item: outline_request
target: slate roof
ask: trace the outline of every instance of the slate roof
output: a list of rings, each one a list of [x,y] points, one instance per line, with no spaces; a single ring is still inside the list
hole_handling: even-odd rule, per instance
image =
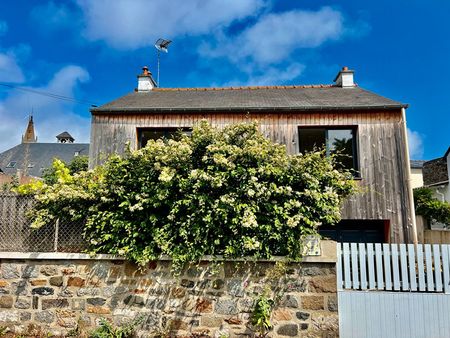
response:
[[[274,110],[278,111],[289,110],[317,110],[378,109],[391,109],[407,107],[407,105],[381,96],[359,87],[344,88],[332,85],[313,85],[311,86],[275,86],[253,87],[207,88],[156,88],[147,92],[137,92],[131,93],[99,107],[92,108],[91,113],[114,112],[155,112],[162,111],[166,112],[175,111],[227,111],[240,110],[249,111]]]
[[[89,155],[89,144],[79,143],[22,143],[0,154],[0,170],[7,174],[15,175],[18,169],[22,169],[22,172],[30,176],[41,177],[43,168],[47,168],[51,166],[54,158],[60,159],[66,162],[70,162],[78,151],[79,155]],[[10,162],[16,162],[15,166],[11,168],[6,168]]]
[[[70,138],[74,139],[73,138],[67,131],[65,131],[56,136],[56,138]]]
[[[421,169],[423,168],[423,164],[427,161],[423,160],[410,160],[410,168],[417,169]]]
[[[447,164],[447,157],[442,157],[428,161],[423,164],[423,175],[424,185],[427,186],[442,184],[449,182],[449,176]]]

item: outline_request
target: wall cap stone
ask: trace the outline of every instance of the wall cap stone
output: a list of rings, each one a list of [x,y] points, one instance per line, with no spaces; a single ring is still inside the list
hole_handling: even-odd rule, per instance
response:
[[[98,254],[94,255],[79,253],[44,252],[0,252],[0,259],[34,259],[39,260],[43,259],[56,260],[125,260],[125,258],[109,254]],[[321,240],[321,256],[305,256],[300,263],[336,263],[336,242],[327,240]],[[225,261],[221,256],[204,256],[200,261]],[[260,259],[256,262],[269,262],[286,261],[285,257],[279,256],[274,256],[273,258],[268,260]],[[252,261],[252,259],[239,258],[241,259],[225,260],[228,261]],[[169,261],[172,259],[167,256],[163,256],[158,260],[163,261]]]

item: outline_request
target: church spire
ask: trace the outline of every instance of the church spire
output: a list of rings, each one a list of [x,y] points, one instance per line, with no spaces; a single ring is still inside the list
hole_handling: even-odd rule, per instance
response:
[[[22,137],[22,143],[35,143],[37,142],[37,138],[35,135],[33,117],[32,113],[29,118],[28,124],[24,135]]]

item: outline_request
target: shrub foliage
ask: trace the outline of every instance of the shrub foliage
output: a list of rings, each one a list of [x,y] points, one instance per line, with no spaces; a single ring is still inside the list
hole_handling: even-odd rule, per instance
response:
[[[302,253],[301,240],[306,235],[315,234],[320,224],[333,224],[340,220],[340,206],[344,198],[355,191],[351,172],[335,169],[335,157],[326,157],[323,151],[294,155],[287,154],[285,146],[274,143],[260,133],[257,124],[238,124],[218,130],[203,122],[194,128],[191,136],[181,135],[174,139],[150,141],[145,148],[130,152],[124,157],[112,156],[105,164],[87,172],[71,175],[67,168],[61,167],[57,170],[58,182],[53,185],[41,185],[37,190],[36,198],[38,202],[34,217],[35,227],[57,217],[82,217],[87,220],[85,235],[91,244],[93,252],[119,254],[142,264],[163,254],[171,256],[177,265],[196,261],[205,255],[221,255],[227,258],[240,257],[269,258],[273,255],[285,255],[292,259],[299,259]]]
[[[445,224],[446,226],[450,226],[450,203],[443,201],[438,200],[437,198],[433,197],[433,191],[429,188],[423,187],[421,188],[414,189],[414,198],[416,213],[424,217],[429,221],[441,223]]]

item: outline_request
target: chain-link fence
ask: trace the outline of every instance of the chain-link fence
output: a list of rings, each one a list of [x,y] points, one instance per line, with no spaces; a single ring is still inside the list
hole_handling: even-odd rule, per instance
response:
[[[0,251],[21,252],[81,252],[88,247],[82,235],[83,229],[83,222],[77,222],[57,221],[52,224],[48,224],[38,229],[33,229],[30,227],[31,221],[27,216],[27,214],[33,206],[34,202],[33,196],[24,196],[11,193],[0,193]]]

